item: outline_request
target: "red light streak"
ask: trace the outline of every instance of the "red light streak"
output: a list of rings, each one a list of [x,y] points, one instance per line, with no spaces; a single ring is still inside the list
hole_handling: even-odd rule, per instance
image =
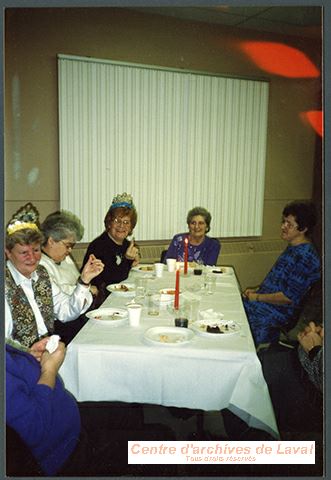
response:
[[[263,70],[270,73],[290,78],[315,78],[320,76],[320,72],[305,54],[296,48],[290,47],[280,43],[270,42],[241,42],[241,48],[256,65]]]
[[[304,122],[309,124],[315,131],[319,136],[323,137],[323,111],[313,110],[312,111],[302,112],[300,116]]]

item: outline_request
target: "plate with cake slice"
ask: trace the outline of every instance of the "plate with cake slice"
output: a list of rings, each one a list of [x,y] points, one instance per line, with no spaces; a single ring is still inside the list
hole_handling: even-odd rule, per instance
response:
[[[135,294],[135,284],[131,283],[119,283],[117,284],[111,284],[106,287],[108,291],[112,292],[112,293],[124,296],[134,296]]]
[[[127,322],[128,314],[128,310],[121,308],[101,308],[93,310],[86,313],[86,317],[95,322],[101,324],[116,325],[120,325]]]
[[[234,274],[233,268],[225,266],[209,266],[205,268],[208,273],[213,273],[217,276],[221,277],[228,276],[233,276]]]
[[[152,274],[154,271],[154,265],[152,264],[140,264],[132,268],[132,270],[136,272],[147,274]]]
[[[217,320],[212,319],[208,320],[199,320],[191,324],[191,328],[198,334],[211,337],[211,336],[216,337],[223,337],[236,334],[240,332],[241,327],[236,322],[232,320],[219,319]]]

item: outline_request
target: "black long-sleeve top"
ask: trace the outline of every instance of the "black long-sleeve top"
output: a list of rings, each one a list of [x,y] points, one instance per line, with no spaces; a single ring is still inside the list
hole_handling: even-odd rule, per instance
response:
[[[125,253],[129,246],[129,241],[125,239],[122,245],[118,245],[111,239],[106,231],[91,242],[88,247],[84,258],[81,271],[88,260],[90,254],[94,254],[96,258],[101,259],[105,266],[103,272],[94,278],[91,282],[91,284],[96,286],[100,289],[104,290],[107,285],[121,282],[128,277],[133,261],[126,258]]]

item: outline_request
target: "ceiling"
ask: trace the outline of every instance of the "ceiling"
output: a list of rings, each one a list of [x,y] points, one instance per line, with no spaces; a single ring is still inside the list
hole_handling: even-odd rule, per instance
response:
[[[262,6],[254,7],[246,6],[238,7],[219,5],[220,6],[200,7],[155,7],[133,8],[142,12],[169,16],[181,19],[224,25],[239,28],[251,29],[268,32],[315,38],[321,38],[322,12],[322,7],[318,6]]]

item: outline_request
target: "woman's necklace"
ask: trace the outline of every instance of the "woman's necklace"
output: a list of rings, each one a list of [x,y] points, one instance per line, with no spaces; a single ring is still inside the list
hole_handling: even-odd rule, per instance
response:
[[[120,252],[115,255],[116,260],[116,265],[119,266],[122,262],[123,258],[123,254],[124,253]],[[117,242],[115,240],[110,234],[111,233],[107,232],[110,238],[117,246],[121,246],[122,245]]]
[[[123,256],[121,255],[123,254],[117,254],[116,257],[116,264],[119,265],[122,263]]]

